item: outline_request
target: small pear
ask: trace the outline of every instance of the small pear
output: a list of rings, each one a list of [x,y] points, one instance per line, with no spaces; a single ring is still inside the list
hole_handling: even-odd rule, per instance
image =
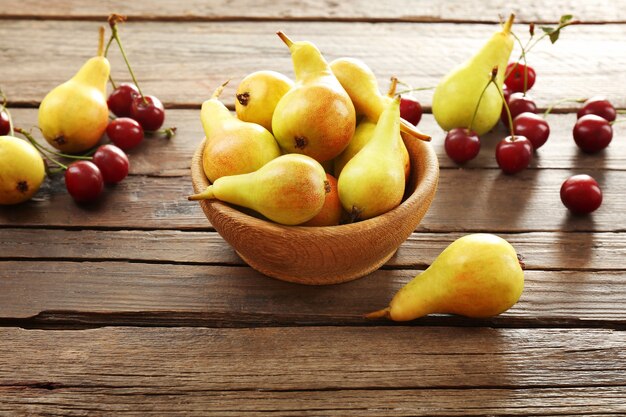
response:
[[[281,32],[277,33],[289,48],[292,56],[296,80],[294,87],[281,98],[274,111],[272,122],[273,132],[279,144],[286,152],[306,154],[321,162],[332,159],[344,150],[354,133],[356,122],[354,107],[352,101],[330,69],[329,65],[315,45],[305,41],[293,42]]]
[[[495,33],[473,57],[443,77],[435,89],[432,104],[432,111],[439,126],[446,131],[461,127],[471,129],[480,136],[492,129],[497,123],[500,117],[503,103],[498,88],[502,89],[507,66],[514,43],[510,30],[515,16],[511,15],[503,27],[501,31]],[[498,87],[492,84],[485,91],[485,88],[490,81],[493,68],[499,69],[495,80]],[[478,104],[480,100],[475,119],[471,127],[473,116]],[[484,96],[480,98],[484,89]]]
[[[13,136],[0,136],[0,205],[9,205],[21,203],[30,199],[38,190],[45,178],[45,166],[42,158],[38,151],[29,143],[23,140]]]
[[[345,166],[338,179],[339,196],[344,209],[350,213],[352,218],[356,220],[367,219],[384,213],[399,205],[403,197],[405,186],[405,179],[404,162],[400,138],[400,98],[396,97],[381,114],[371,139]]]
[[[387,317],[395,321],[406,321],[436,313],[455,314],[473,318],[483,318],[497,315],[507,310],[517,302],[522,294],[524,283],[524,273],[514,248],[505,240],[493,234],[472,234],[461,237],[448,246],[425,271],[418,275],[398,291],[387,308],[368,314],[368,318]]]
[[[44,137],[51,145],[65,153],[79,153],[94,147],[100,140],[107,126],[109,114],[106,97],[106,87],[110,72],[110,64],[103,54],[103,46],[104,28],[100,28],[99,55],[88,60],[70,80],[58,86],[48,93],[39,106],[38,123]]]
[[[242,80],[237,89],[236,94],[235,108],[237,116],[241,121],[256,123],[262,126],[272,133],[272,119],[275,108],[278,102],[294,85],[293,81],[286,76],[275,71],[264,70],[251,73]]]
[[[190,196],[188,200],[216,199],[255,210],[269,219],[285,225],[295,225],[303,223],[311,219],[322,210],[328,190],[328,185],[323,167],[315,160],[304,155],[294,154],[286,154],[272,160],[255,172],[219,178],[203,192]]]
[[[330,63],[330,67],[335,75],[350,97],[354,105],[357,116],[363,115],[371,121],[376,122],[384,109],[392,99],[389,95],[386,96],[380,93],[376,77],[372,70],[361,60],[354,58],[338,58]],[[414,125],[402,119],[401,122],[401,130],[415,138],[423,140],[430,140],[430,136],[419,131]]]
[[[227,82],[216,90],[211,98],[202,104],[201,113],[201,120],[206,138],[203,154],[203,166],[206,177],[212,182],[223,176],[237,175],[256,171],[268,162],[274,159],[280,155],[280,149],[272,134],[261,126],[255,123],[245,122],[237,119],[218,98]]]

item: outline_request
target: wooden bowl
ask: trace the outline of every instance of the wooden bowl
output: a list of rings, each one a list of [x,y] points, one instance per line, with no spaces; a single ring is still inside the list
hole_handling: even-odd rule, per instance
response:
[[[214,228],[235,250],[246,263],[261,273],[281,280],[310,285],[335,284],[356,279],[375,271],[391,258],[399,246],[410,236],[426,213],[436,192],[439,175],[438,159],[430,143],[408,138],[405,142],[411,158],[411,175],[405,200],[396,208],[382,215],[363,221],[338,226],[322,227],[285,226],[246,214],[231,205],[215,200],[199,201],[202,209]],[[190,166],[194,191],[199,193],[210,184],[203,171],[202,163],[203,141],[195,152]]]

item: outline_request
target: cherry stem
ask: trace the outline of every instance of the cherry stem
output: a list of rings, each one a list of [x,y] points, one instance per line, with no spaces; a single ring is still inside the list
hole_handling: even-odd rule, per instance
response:
[[[143,100],[145,105],[149,105],[148,101],[143,94],[139,85],[133,71],[123,47],[119,36],[116,23],[111,25],[112,32],[112,36],[115,40],[119,47],[120,51],[128,69],[133,81],[139,92]]]
[[[528,83],[528,72],[526,54],[525,48],[520,39],[516,34],[512,32],[512,35],[517,42],[520,46],[521,50],[521,59],[523,60],[524,72],[523,95],[526,95]],[[509,76],[517,67],[519,64],[519,59],[512,68],[511,71],[507,72],[505,78]]]
[[[2,99],[2,105],[1,103],[2,108],[0,110],[5,112],[8,118],[9,122],[9,134],[10,136],[14,136],[14,130],[11,113],[10,112],[7,107],[8,101],[8,100],[5,94],[1,88],[0,89],[0,95]]]
[[[491,74],[491,78],[483,89],[480,95],[476,106],[470,123],[468,127],[468,131],[472,132],[472,128],[475,121],[480,104],[485,93],[487,89],[493,81],[497,88],[497,84],[495,83],[495,79],[497,75],[497,67],[494,67]]]
[[[564,98],[566,99],[561,99],[551,104],[546,110],[543,115],[544,118],[546,118],[558,104],[569,102],[584,103],[587,99],[585,98]]]
[[[54,155],[60,157],[69,159],[80,160],[92,160],[93,158],[89,156],[85,155],[70,155],[62,153],[57,152],[47,148],[38,143],[32,135],[27,131],[21,128],[17,127],[14,130],[18,133],[22,134],[42,155],[45,159],[56,164],[62,168],[67,170],[67,166],[63,164],[55,159],[45,154]]]
[[[616,112],[618,114],[626,114],[626,109],[617,109]]]
[[[146,131],[146,133],[151,134],[164,134],[167,139],[171,139],[176,133],[177,129],[178,128],[173,126],[165,129],[162,129],[154,131]]]
[[[622,123],[626,122],[626,118],[619,118],[621,119],[617,119],[611,122],[609,122],[610,125],[619,124],[617,123]],[[623,114],[622,112],[621,114]]]
[[[434,87],[427,87],[411,88],[406,90],[402,90],[402,91],[395,93],[398,95],[404,94],[416,91],[424,91],[429,90],[433,90],[437,87],[432,86]],[[398,83],[402,85],[406,85],[406,84],[398,82]]]
[[[109,38],[109,39],[105,48],[104,55],[106,57],[107,57],[109,49],[114,39],[113,35],[112,34]],[[113,89],[116,89],[117,87],[111,75],[109,75],[109,81],[111,84]]]
[[[507,113],[507,118],[508,118],[510,134],[512,141],[516,140],[515,139],[513,120],[508,104],[505,99],[502,91],[500,87],[494,82],[493,77],[492,78],[491,82],[493,82],[502,100],[504,106]]]

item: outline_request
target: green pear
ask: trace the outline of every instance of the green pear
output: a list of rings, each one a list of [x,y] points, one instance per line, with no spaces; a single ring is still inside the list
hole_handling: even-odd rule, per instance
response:
[[[219,178],[203,192],[189,197],[190,200],[216,199],[255,210],[269,219],[281,224],[290,225],[301,224],[315,217],[321,210],[324,204],[326,193],[330,191],[325,172],[322,166],[315,160],[307,156],[298,154],[286,154],[272,160],[256,171],[251,173],[229,176]]]
[[[277,33],[289,48],[292,56],[296,82],[293,88],[282,97],[275,108],[272,120],[272,129],[278,143],[286,152],[306,154],[321,162],[328,161],[343,151],[352,137],[356,126],[355,110],[352,101],[330,69],[328,64],[316,46],[306,41],[293,42],[281,32]]]
[[[481,135],[492,129],[500,118],[503,103],[498,88],[502,88],[504,80],[506,69],[514,43],[510,30],[515,16],[511,15],[500,31],[495,33],[473,57],[443,77],[435,89],[432,102],[432,111],[438,124],[443,130],[448,131],[454,128],[468,128]],[[493,68],[497,66],[498,72],[495,80],[498,87],[492,84],[485,88],[490,81]],[[473,116],[480,99],[480,104],[476,112],[475,120],[471,126]],[[480,98],[484,90],[484,96]]]
[[[205,134],[206,140],[203,153],[203,166],[206,177],[212,182],[223,176],[242,174],[256,171],[268,162],[274,159],[280,155],[280,149],[272,134],[263,127],[255,123],[245,122],[236,118],[218,98],[227,82],[216,90],[211,98],[203,103],[201,109],[201,120]]]
[[[284,75],[275,71],[264,70],[254,72],[245,77],[238,86],[236,93],[235,109],[238,118],[243,121],[257,123],[272,133],[272,119],[275,108],[278,102],[294,85],[293,81]]]
[[[472,234],[461,237],[448,246],[425,271],[418,275],[397,292],[387,308],[368,314],[369,318],[387,317],[395,321],[406,321],[436,313],[456,314],[474,318],[483,318],[497,315],[509,309],[520,299],[524,285],[524,273],[514,248],[505,240],[492,234]]]
[[[399,205],[404,194],[405,180],[404,162],[400,138],[400,98],[396,97],[387,107],[381,115],[371,138],[365,146],[345,165],[338,178],[338,188],[340,200],[345,210],[350,213],[352,218],[356,220],[367,219],[384,213]]]
[[[85,151],[97,144],[101,138],[108,124],[109,114],[106,96],[106,87],[110,72],[110,64],[103,54],[103,43],[104,29],[101,27],[98,56],[89,59],[70,80],[56,87],[47,94],[39,106],[38,117],[38,124],[44,137],[51,145],[65,153],[77,153]]]
[[[372,70],[361,60],[354,58],[338,58],[330,63],[330,68],[350,97],[354,105],[357,116],[364,116],[371,121],[376,122],[385,108],[392,99],[390,94],[384,95],[380,93],[376,77]],[[412,124],[402,119],[401,122],[401,130],[415,138],[423,140],[430,140],[430,136],[423,133]]]

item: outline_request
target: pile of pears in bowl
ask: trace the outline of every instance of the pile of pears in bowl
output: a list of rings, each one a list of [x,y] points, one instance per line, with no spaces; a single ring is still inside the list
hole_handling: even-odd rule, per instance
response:
[[[427,211],[436,191],[439,174],[437,157],[426,135],[400,117],[400,99],[394,95],[397,80],[393,79],[389,93],[385,95],[380,93],[375,75],[363,61],[351,58],[339,58],[329,64],[315,45],[305,41],[294,42],[281,32],[277,34],[289,48],[294,66],[295,82],[275,71],[257,71],[244,78],[236,90],[236,116],[219,99],[225,84],[217,88],[212,97],[203,103],[200,116],[206,137],[196,149],[191,166],[194,194],[188,199],[199,200],[204,212],[214,228],[251,267],[266,275],[286,281],[315,285],[340,283],[361,277],[383,266],[415,229]]]

